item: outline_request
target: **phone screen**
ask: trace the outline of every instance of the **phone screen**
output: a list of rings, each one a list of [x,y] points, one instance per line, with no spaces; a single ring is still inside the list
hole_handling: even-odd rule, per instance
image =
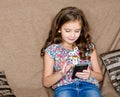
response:
[[[76,72],[81,72],[89,67],[87,66],[89,65],[75,65],[73,72],[72,79],[77,78],[76,75],[75,77]]]

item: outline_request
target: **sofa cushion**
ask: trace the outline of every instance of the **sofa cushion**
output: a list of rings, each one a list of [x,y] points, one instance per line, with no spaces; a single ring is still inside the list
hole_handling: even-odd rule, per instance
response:
[[[100,57],[105,67],[107,72],[112,85],[113,85],[114,89],[116,90],[119,95],[120,93],[120,49],[116,50],[107,52],[101,54]]]
[[[13,93],[11,88],[10,87],[6,78],[6,76],[4,71],[0,71],[0,97],[16,97]]]

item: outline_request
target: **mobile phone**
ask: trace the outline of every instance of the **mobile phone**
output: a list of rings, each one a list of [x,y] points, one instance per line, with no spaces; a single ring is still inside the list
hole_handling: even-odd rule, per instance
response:
[[[89,67],[87,66],[89,65],[75,65],[74,69],[73,70],[72,79],[77,78],[76,75],[75,77],[76,72],[81,72]]]

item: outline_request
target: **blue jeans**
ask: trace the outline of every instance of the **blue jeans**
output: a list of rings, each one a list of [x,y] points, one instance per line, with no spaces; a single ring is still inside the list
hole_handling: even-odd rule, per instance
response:
[[[77,81],[71,84],[61,86],[55,89],[54,96],[55,97],[102,97],[99,89],[97,86],[91,83],[81,81]]]

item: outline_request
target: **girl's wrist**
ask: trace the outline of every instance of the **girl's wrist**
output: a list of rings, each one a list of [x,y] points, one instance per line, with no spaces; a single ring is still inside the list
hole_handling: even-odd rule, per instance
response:
[[[59,72],[63,77],[65,74],[61,69]]]
[[[91,69],[90,72],[89,78],[92,78],[93,76],[93,71]]]

